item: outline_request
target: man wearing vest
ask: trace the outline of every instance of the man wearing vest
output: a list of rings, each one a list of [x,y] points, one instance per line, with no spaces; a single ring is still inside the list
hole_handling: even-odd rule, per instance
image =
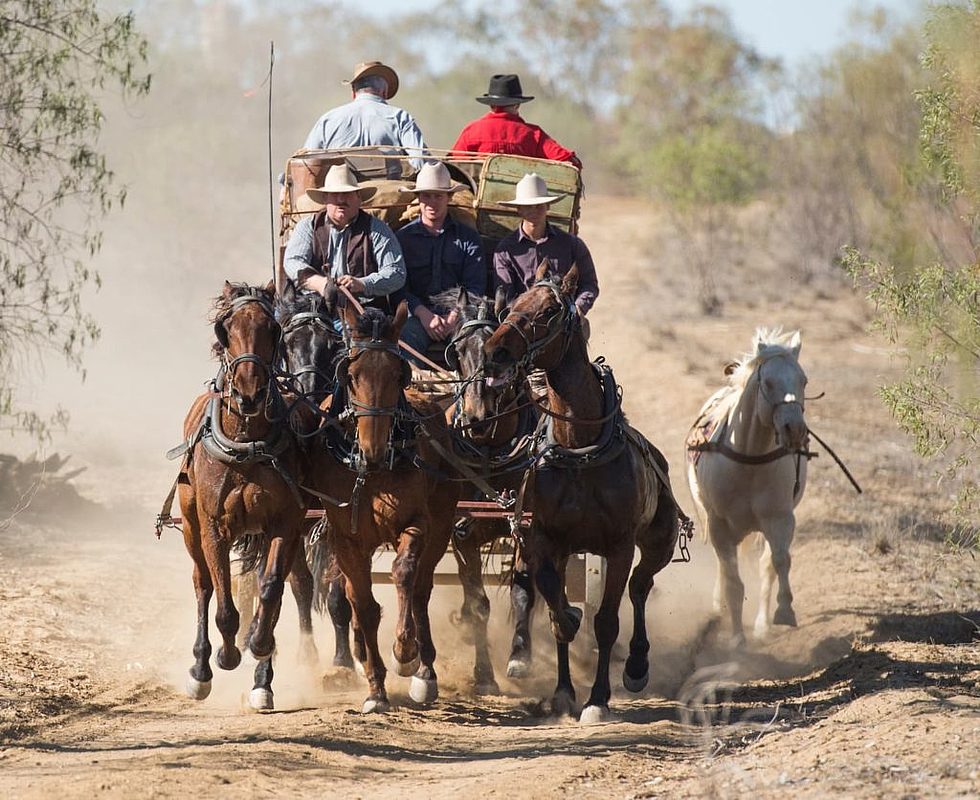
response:
[[[401,331],[401,340],[423,355],[432,342],[444,341],[452,335],[456,321],[454,310],[434,304],[433,297],[447,290],[463,287],[475,298],[483,296],[486,291],[487,276],[480,238],[476,230],[453,219],[448,213],[450,195],[465,187],[452,181],[447,167],[441,163],[428,163],[420,170],[414,187],[399,190],[417,195],[420,209],[419,217],[398,230],[396,235],[402,247],[407,273],[405,292],[411,316]]]
[[[387,296],[404,287],[406,271],[401,248],[391,229],[384,223],[361,209],[361,203],[371,198],[376,190],[370,187],[360,188],[348,165],[344,163],[330,167],[322,187],[307,190],[307,197],[326,208],[310,216],[304,216],[292,232],[285,252],[284,269],[286,275],[304,289],[322,294],[331,275],[339,287],[345,287],[365,305],[372,305],[392,313]]]

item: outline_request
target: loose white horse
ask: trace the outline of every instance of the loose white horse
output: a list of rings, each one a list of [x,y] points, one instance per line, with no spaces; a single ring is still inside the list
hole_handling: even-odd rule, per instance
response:
[[[729,383],[708,400],[686,441],[689,453],[688,476],[690,489],[702,519],[706,535],[715,550],[718,568],[714,594],[714,611],[720,614],[723,606],[728,606],[735,645],[744,643],[742,620],[744,585],[738,572],[738,545],[750,532],[761,532],[766,542],[760,561],[761,590],[754,632],[760,638],[769,630],[769,611],[774,580],[778,577],[777,604],[772,624],[796,626],[789,580],[791,544],[795,527],[794,508],[803,496],[806,480],[808,429],[804,419],[804,391],[807,379],[798,361],[801,344],[800,332],[783,335],[780,329],[770,330],[759,328],[753,340],[753,351],[728,370]]]

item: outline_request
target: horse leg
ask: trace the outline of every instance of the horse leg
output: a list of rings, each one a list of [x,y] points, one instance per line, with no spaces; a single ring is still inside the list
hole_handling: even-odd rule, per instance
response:
[[[235,640],[239,628],[240,616],[234,602],[231,583],[230,554],[230,537],[225,536],[216,522],[211,521],[209,535],[205,537],[204,547],[216,596],[216,625],[222,637],[222,644],[216,655],[216,663],[223,670],[234,670],[241,662],[241,652],[238,648]]]
[[[299,659],[301,663],[311,668],[315,668],[319,662],[319,654],[313,637],[312,618],[312,610],[314,589],[313,578],[308,566],[303,546],[296,547],[291,570],[288,578],[291,590],[297,605],[300,632],[299,651]]]
[[[257,580],[254,572],[245,573],[238,571],[232,578],[233,595],[240,614],[240,622],[236,638],[236,646],[240,649],[244,649],[248,631],[250,630],[252,621],[254,617],[257,594]]]
[[[769,612],[776,575],[772,560],[772,553],[769,543],[765,540],[763,550],[759,559],[760,588],[759,597],[759,603],[754,624],[753,635],[758,639],[764,638],[769,630]]]
[[[460,618],[470,629],[475,647],[474,690],[477,695],[495,695],[501,693],[496,682],[490,656],[487,632],[490,610],[490,603],[486,593],[482,573],[482,563],[479,539],[471,528],[468,536],[461,541],[457,540],[454,549],[464,596]]]
[[[565,573],[567,562],[567,556],[560,558],[557,565],[550,555],[538,556],[532,554],[530,560],[537,587],[549,608],[552,629],[556,642],[557,668],[557,682],[552,701],[552,712],[557,715],[574,714],[575,693],[570,674],[569,655],[569,644],[574,638],[582,621],[582,612],[568,603],[565,587]]]
[[[792,513],[783,517],[764,522],[768,548],[771,552],[771,565],[778,579],[778,586],[773,624],[778,625],[797,626],[796,614],[792,607],[793,596],[789,582],[789,573],[791,565],[790,547],[794,537],[795,519]]]
[[[195,662],[190,670],[186,685],[186,693],[195,700],[203,700],[210,694],[213,675],[209,662],[212,651],[208,630],[209,623],[208,616],[209,606],[213,591],[213,584],[206,559],[200,543],[200,526],[195,512],[185,513],[184,530],[185,545],[194,563],[193,580],[197,602],[197,634],[193,649]]]
[[[350,626],[352,618],[352,610],[346,594],[345,578],[341,575],[329,582],[327,602],[328,610],[335,634],[335,654],[333,660],[333,666],[352,670],[355,666],[350,647]],[[361,657],[358,663],[363,662],[363,643],[362,641]]]
[[[346,577],[345,586],[349,602],[352,608],[354,632],[354,655],[363,666],[369,686],[369,695],[362,707],[362,713],[386,712],[390,707],[385,687],[386,668],[378,647],[378,631],[381,615],[381,607],[374,598],[371,587],[371,553],[355,550],[352,542],[343,537],[338,537],[336,555],[340,568]]]
[[[727,607],[730,617],[733,645],[742,646],[745,640],[742,622],[742,614],[744,598],[744,585],[739,575],[738,562],[738,543],[734,532],[726,522],[715,516],[709,516],[708,525],[708,535],[715,551],[718,570],[715,588],[715,598],[718,605],[722,602]]]
[[[392,580],[396,590],[398,609],[393,650],[397,673],[404,677],[412,676],[418,669],[420,663],[416,621],[413,612],[413,597],[419,562],[424,542],[420,529],[413,527],[406,529],[400,533],[397,551],[392,567]]]
[[[618,613],[633,557],[633,547],[623,547],[620,551],[608,557],[603,598],[594,619],[594,627],[598,649],[597,664],[594,683],[588,700],[581,713],[580,722],[587,724],[597,723],[609,717],[608,705],[611,694],[609,671],[610,656],[619,632],[619,618]]]
[[[259,605],[254,624],[248,638],[248,646],[254,658],[259,661],[271,658],[275,648],[274,630],[279,615],[286,576],[292,564],[300,534],[291,530],[287,536],[278,535],[271,538],[259,574]]]
[[[529,674],[532,657],[531,628],[530,624],[535,598],[535,592],[532,577],[527,564],[519,553],[515,559],[513,579],[510,592],[511,608],[515,623],[511,652],[507,667],[507,676],[513,678],[524,678]]]

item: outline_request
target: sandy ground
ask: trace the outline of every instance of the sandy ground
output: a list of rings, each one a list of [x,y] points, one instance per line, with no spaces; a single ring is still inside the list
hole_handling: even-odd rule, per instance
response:
[[[613,721],[592,727],[549,716],[547,700],[554,682],[551,640],[539,614],[534,676],[521,684],[501,678],[502,697],[475,699],[471,691],[472,652],[447,619],[461,597],[458,587],[438,588],[434,602],[441,697],[431,710],[412,707],[405,680],[388,675],[394,710],[382,716],[360,716],[364,684],[321,684],[320,673],[297,665],[295,607],[287,592],[279,630],[275,713],[251,714],[241,708],[251,684],[249,666],[215,676],[213,696],[196,704],[181,692],[195,634],[190,562],[175,531],[155,541],[151,522],[173,476],[160,454],[176,441],[185,405],[210,372],[204,298],[218,289],[198,276],[199,298],[161,296],[150,310],[117,305],[85,388],[75,390],[76,429],[65,445],[88,471],[75,482],[108,510],[82,519],[66,513],[23,513],[0,530],[0,797],[337,796],[520,797],[974,797],[980,795],[980,569],[974,557],[947,549],[938,513],[948,502],[945,488],[917,461],[874,397],[874,386],[895,371],[884,343],[866,334],[867,308],[832,279],[805,283],[776,261],[745,261],[717,279],[723,314],[706,318],[697,310],[695,279],[652,208],[630,201],[589,197],[582,228],[599,264],[602,294],[593,315],[592,352],[606,356],[621,383],[630,420],[667,452],[681,504],[691,507],[683,480],[683,438],[701,403],[719,384],[723,363],[748,348],[756,325],[800,327],[811,394],[827,393],[808,407],[808,424],[834,446],[866,489],[858,497],[825,454],[811,465],[810,484],[799,510],[792,577],[799,626],[733,652],[708,617],[715,562],[708,546],[696,540],[691,564],[671,564],[660,576],[650,602],[652,684],[637,698],[624,692],[614,663]],[[508,637],[504,594],[492,596],[498,677],[504,672]],[[585,641],[578,643],[574,675],[581,700],[591,684],[592,652]],[[316,622],[323,667],[334,646],[327,624]],[[747,559],[747,621],[754,612],[754,560]],[[139,324],[157,328],[149,338],[130,336]],[[107,305],[125,295],[109,281]]]

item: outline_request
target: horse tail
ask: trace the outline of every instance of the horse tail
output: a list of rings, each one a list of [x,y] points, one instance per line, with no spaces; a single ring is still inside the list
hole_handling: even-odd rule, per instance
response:
[[[233,545],[233,550],[238,556],[238,560],[241,565],[241,574],[247,574],[256,571],[268,549],[269,537],[263,532],[241,536]]]
[[[307,542],[306,547],[307,561],[314,579],[313,610],[322,616],[328,609],[328,600],[330,585],[333,581],[340,577],[340,570],[326,530],[314,539],[312,535]],[[322,524],[327,525],[325,516]]]

